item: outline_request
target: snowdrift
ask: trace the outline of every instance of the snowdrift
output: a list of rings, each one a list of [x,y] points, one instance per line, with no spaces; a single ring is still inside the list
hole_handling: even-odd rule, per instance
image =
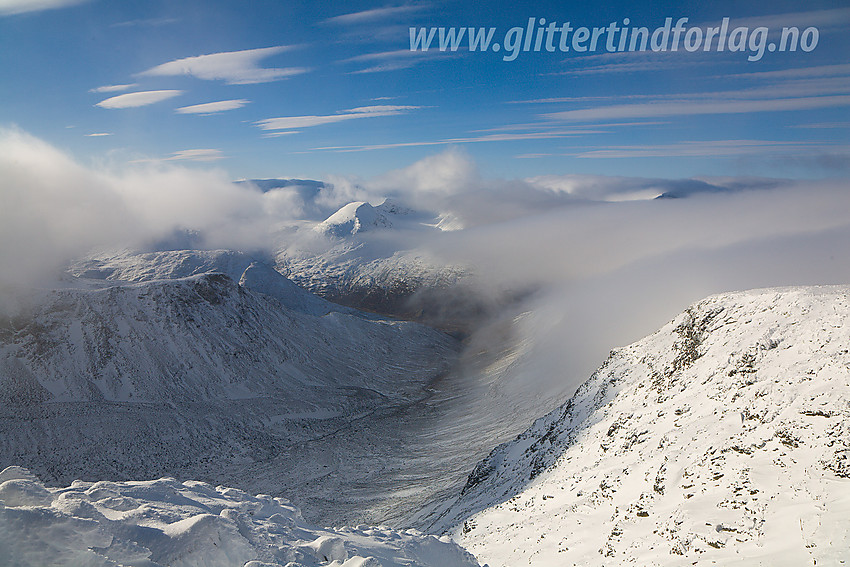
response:
[[[439,538],[411,530],[400,532],[380,527],[318,528],[304,521],[299,510],[284,499],[263,495],[253,496],[236,489],[192,481],[179,482],[172,478],[138,482],[73,482],[69,487],[48,489],[24,468],[10,467],[0,472],[0,564],[18,567],[43,567],[49,565],[113,567],[309,567],[328,565],[351,567],[477,567],[475,559],[445,537]]]

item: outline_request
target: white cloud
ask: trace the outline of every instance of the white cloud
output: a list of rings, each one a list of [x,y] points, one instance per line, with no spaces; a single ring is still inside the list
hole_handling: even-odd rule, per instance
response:
[[[387,115],[393,113],[398,113],[422,108],[418,106],[394,105],[373,105],[369,106],[358,107],[342,111],[348,113],[359,113],[383,115]]]
[[[90,92],[95,93],[118,92],[132,88],[138,86],[135,82],[131,84],[108,85],[90,89],[89,93]]]
[[[591,74],[652,72],[671,72],[675,69],[684,67],[691,68],[700,65],[710,65],[715,54],[703,52],[688,52],[683,50],[662,52],[646,51],[629,51],[588,55],[577,58],[570,58],[565,61],[573,68],[546,74],[557,76],[577,76]]]
[[[368,67],[351,72],[350,74],[366,74],[388,72],[411,68],[417,64],[421,60],[411,60],[413,59],[403,60],[400,59]]]
[[[673,144],[662,144],[654,145],[648,144],[628,146],[608,146],[600,148],[589,148],[585,147],[574,153],[562,154],[583,158],[632,158],[655,157],[708,157],[771,154],[779,153],[788,154],[797,154],[808,153],[825,149],[822,145],[783,141],[755,140],[713,140],[709,141],[684,141]]]
[[[445,145],[458,145],[472,143],[514,141],[552,139],[591,134],[606,133],[602,130],[577,129],[563,130],[554,130],[542,129],[537,131],[513,133],[493,133],[476,136],[448,138],[438,140],[405,142],[365,145],[341,146],[329,146],[313,148],[315,150],[323,150],[339,152],[355,152],[379,150],[406,147],[415,147]]]
[[[294,46],[275,46],[271,47],[229,52],[223,52],[183,58],[168,62],[149,69],[139,74],[145,76],[172,76],[187,75],[206,80],[223,80],[230,84],[251,84],[269,82],[283,79],[295,75],[307,72],[305,68],[294,67],[286,68],[259,68],[259,62],[263,59],[290,50]]]
[[[80,165],[54,147],[25,133],[0,129],[0,201],[5,205],[0,208],[0,289],[5,284],[27,284],[38,278],[53,276],[69,260],[97,246],[131,247],[144,246],[183,230],[201,231],[211,247],[256,248],[269,245],[271,227],[280,217],[269,217],[265,194],[233,183],[229,174],[221,169],[184,167],[183,158],[215,157],[217,150],[188,150],[175,153],[172,158],[124,167],[88,167]]]
[[[272,131],[262,134],[262,138],[274,138],[300,133],[300,130],[286,130],[284,131]]]
[[[577,121],[587,121],[686,115],[721,114],[803,110],[850,105],[850,96],[841,95],[837,96],[804,97],[767,100],[727,100],[721,99],[704,101],[700,100],[675,100],[660,102],[656,101],[644,103],[614,105],[585,109],[572,110],[546,114],[546,118],[554,120]]]
[[[288,130],[334,123],[354,119],[399,115],[422,107],[416,106],[388,105],[376,105],[349,109],[333,115],[313,115],[282,117],[267,119],[255,122],[262,130]]]
[[[835,64],[796,68],[784,69],[769,71],[762,71],[739,74],[733,74],[725,75],[726,78],[770,79],[779,78],[790,78],[821,77],[843,75],[845,76],[850,75],[850,64]]]
[[[356,24],[373,21],[395,16],[409,14],[423,9],[426,6],[418,5],[408,5],[404,6],[378,8],[336,16],[327,19],[322,23],[343,24]]]
[[[98,133],[93,133],[87,134],[84,136],[91,137],[102,137],[114,135],[112,133],[104,132],[96,132]]]
[[[189,149],[176,152],[170,157],[165,159],[169,161],[214,161],[226,158],[220,149]]]
[[[408,49],[396,50],[363,54],[338,61],[339,64],[354,63],[372,63],[372,66],[352,72],[352,74],[358,74],[390,71],[409,68],[425,61],[441,58],[457,57],[462,54],[455,52],[434,50],[424,51],[412,51]]]
[[[176,23],[180,21],[178,18],[148,18],[146,19],[140,19],[118,22],[110,25],[110,27],[157,27]]]
[[[118,109],[138,107],[153,104],[179,95],[184,92],[180,90],[158,90],[156,91],[143,91],[124,94],[106,99],[96,104],[96,106],[109,109]]]
[[[418,51],[412,51],[409,49],[401,49],[389,51],[368,53],[347,58],[339,61],[339,63],[358,62],[381,60],[400,58],[414,58],[427,56],[433,52]],[[448,53],[434,50],[433,54]]]
[[[182,114],[211,114],[240,108],[251,102],[245,99],[234,99],[200,104],[177,108],[175,112]]]
[[[370,115],[363,113],[358,114],[315,115],[281,117],[261,120],[256,123],[260,128],[266,130],[281,130],[310,127],[333,123],[353,119],[366,117]]]
[[[546,104],[569,103],[594,103],[610,101],[646,101],[656,104],[672,102],[707,100],[719,101],[745,99],[774,99],[843,94],[850,94],[850,76],[831,77],[791,78],[782,81],[733,90],[700,92],[695,92],[684,94],[673,93],[655,94],[639,94],[616,96],[560,97],[509,101],[509,104]],[[756,78],[760,73],[749,75],[739,75],[739,77]]]
[[[730,23],[730,27],[741,26],[752,28],[759,26],[767,27],[772,30],[780,30],[785,27],[794,26],[801,30],[811,26],[816,27],[821,33],[838,29],[843,29],[843,24],[850,22],[850,8],[832,8],[799,12],[788,12],[780,14],[755,16],[746,18],[734,18]]]
[[[17,14],[29,12],[60,8],[80,4],[89,0],[0,0],[0,16]]]
[[[840,121],[836,122],[825,122],[817,123],[801,124],[793,127],[800,128],[823,129],[842,128],[850,128],[850,122],[843,122]]]
[[[209,162],[221,160],[227,157],[218,149],[187,149],[174,152],[170,157],[164,158],[143,158],[134,160],[129,163],[141,164],[148,163],[155,164],[172,161],[186,161]]]

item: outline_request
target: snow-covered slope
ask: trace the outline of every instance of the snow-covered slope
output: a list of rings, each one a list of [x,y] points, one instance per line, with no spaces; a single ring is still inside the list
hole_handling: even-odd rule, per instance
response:
[[[215,273],[178,279],[110,286],[92,290],[68,289],[53,292],[47,304],[31,318],[14,321],[3,343],[0,371],[5,387],[15,387],[15,376],[42,388],[45,401],[202,401],[272,396],[302,405],[315,397],[315,389],[359,389],[385,396],[410,395],[423,386],[422,377],[436,373],[433,368],[443,366],[451,342],[440,334],[419,325],[383,320],[371,320],[335,312],[319,316],[289,309],[271,296],[249,290],[224,275]],[[417,375],[419,380],[399,380],[399,376]],[[374,352],[374,357],[362,357],[362,352]]]
[[[686,564],[759,565],[838,565],[850,561],[850,291],[848,287],[774,289],[718,295],[694,305],[656,333],[628,347],[618,349],[564,406],[541,419],[515,440],[499,447],[475,468],[458,498],[431,524],[435,530],[449,529],[455,540],[491,565],[682,565]]]
[[[239,476],[240,467],[266,461],[290,446],[324,435],[372,412],[411,403],[426,396],[425,387],[451,366],[458,345],[446,335],[420,325],[321,309],[324,300],[302,297],[309,294],[262,266],[250,265],[242,274],[242,286],[220,273],[134,283],[89,280],[47,293],[36,310],[4,322],[0,333],[0,466],[23,463],[49,482],[86,478],[148,478],[167,473],[224,482]]]
[[[287,500],[266,495],[252,496],[240,490],[193,481],[181,482],[171,478],[139,482],[73,482],[69,487],[48,489],[24,468],[10,467],[0,472],[0,565],[19,567],[72,566],[122,567],[311,567],[325,565],[352,567],[473,567],[479,565],[472,556],[444,537],[440,539],[413,531],[396,532],[386,528],[319,528],[308,524]]]
[[[276,271],[270,264],[247,253],[229,250],[173,250],[153,252],[140,252],[126,250],[97,253],[76,261],[69,267],[68,272],[75,277],[120,282],[146,282],[160,280],[170,280],[214,272],[224,274],[245,288],[274,297],[286,308],[314,315],[323,315],[333,311],[363,316],[366,314],[326,301],[303,289]]]
[[[48,483],[170,476],[197,479],[292,498],[316,524],[382,523],[419,526],[406,520],[433,500],[459,490],[469,469],[497,443],[511,438],[528,426],[531,417],[552,409],[562,398],[552,391],[543,401],[523,385],[521,401],[512,395],[525,382],[516,364],[503,373],[497,360],[512,357],[510,332],[487,342],[497,362],[482,353],[460,356],[458,342],[423,326],[390,321],[327,302],[299,288],[253,255],[223,250],[179,250],[148,253],[102,252],[76,262],[69,271],[89,278],[66,278],[31,314],[0,325],[0,392],[0,466],[23,463]],[[224,290],[214,305],[198,294],[211,287]],[[56,390],[69,389],[58,402],[35,376]]]
[[[467,322],[479,312],[490,307],[466,280],[469,275],[462,267],[441,264],[435,259],[421,253],[409,251],[390,252],[387,256],[377,254],[361,243],[341,242],[318,254],[287,251],[278,256],[276,266],[279,271],[302,287],[328,300],[353,307],[409,319],[421,320],[436,326],[451,328],[455,322]]]
[[[68,272],[74,277],[115,281],[138,282],[169,279],[175,279],[212,272],[222,273],[238,282],[243,272],[258,259],[243,252],[228,250],[181,250],[138,252],[129,250],[109,251],[94,254],[76,261],[70,265]]]

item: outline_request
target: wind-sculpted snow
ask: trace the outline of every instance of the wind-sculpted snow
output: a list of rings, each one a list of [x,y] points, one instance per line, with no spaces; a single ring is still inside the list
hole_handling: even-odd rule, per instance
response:
[[[179,482],[172,478],[138,482],[74,482],[65,488],[47,488],[25,469],[10,467],[0,472],[0,564],[18,567],[43,567],[48,565],[114,567],[316,567],[326,565],[353,567],[477,567],[475,559],[445,537],[439,538],[411,530],[398,532],[383,527],[319,528],[304,521],[299,510],[284,499],[263,495],[253,496],[240,490],[193,481]]]
[[[628,347],[617,349],[565,405],[538,421],[515,440],[500,446],[475,468],[458,498],[431,523],[435,530],[447,530],[482,561],[494,565],[674,565],[710,562],[726,565],[839,565],[850,559],[850,323],[850,287],[772,289],[714,296],[694,305],[656,333]]]

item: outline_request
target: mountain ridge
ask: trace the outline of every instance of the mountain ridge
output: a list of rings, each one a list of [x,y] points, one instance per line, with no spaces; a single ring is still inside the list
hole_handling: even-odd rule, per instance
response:
[[[850,429],[850,288],[843,286],[779,288],[715,295],[697,303],[655,333],[627,347],[617,349],[569,401],[510,442],[499,446],[473,470],[457,499],[431,518],[430,529],[450,532],[456,541],[493,566],[531,562],[536,565],[603,565],[634,560],[653,565],[678,564],[684,559],[715,560],[724,564],[769,565],[836,564],[850,546],[850,530],[842,519],[850,509]]]
[[[173,279],[156,279],[138,282],[86,280],[44,293],[40,306],[9,321],[0,330],[0,457],[3,466],[23,463],[48,482],[65,482],[78,478],[148,478],[166,473],[231,482],[245,464],[267,461],[275,453],[333,431],[355,418],[411,403],[428,395],[426,386],[449,369],[459,349],[457,342],[444,334],[421,325],[360,314],[313,297],[280,276],[250,264],[240,285],[223,273],[211,272]],[[273,295],[246,288],[257,281],[279,296],[291,293],[290,307]]]

